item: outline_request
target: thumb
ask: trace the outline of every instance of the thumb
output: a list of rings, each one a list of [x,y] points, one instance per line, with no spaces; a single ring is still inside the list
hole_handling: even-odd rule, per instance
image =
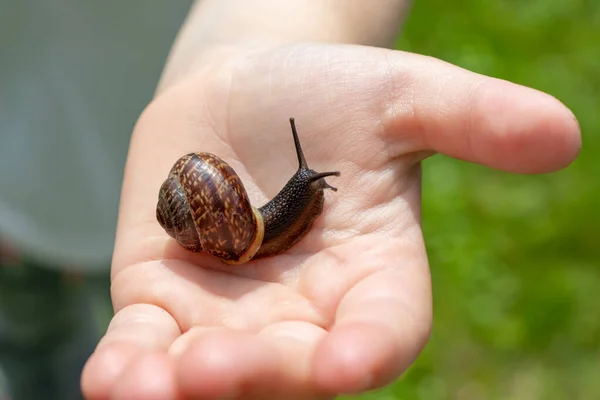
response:
[[[548,94],[506,81],[481,75],[433,58],[394,50],[352,45],[297,45],[247,57],[236,67],[231,87],[236,87],[229,98],[228,110],[238,123],[234,127],[237,143],[250,136],[252,131],[269,132],[274,115],[293,116],[305,122],[305,137],[315,130],[310,126],[311,120],[323,132],[327,132],[338,147],[348,152],[360,151],[356,158],[383,152],[392,156],[418,151],[440,153],[456,158],[515,173],[544,173],[564,168],[576,158],[581,145],[580,129],[574,116],[566,106]],[[318,149],[312,151],[313,157],[318,158],[318,151],[326,151],[323,138]],[[370,141],[372,137],[361,133],[374,133],[380,140]],[[287,118],[279,118],[281,130]],[[277,136],[264,134],[271,140],[279,140]],[[380,148],[368,147],[374,143],[381,143]]]
[[[506,81],[480,75],[432,58],[398,52],[389,58],[394,73],[388,78],[394,81],[392,87],[403,88],[390,96],[392,100],[387,113],[390,117],[385,122],[386,130],[392,134],[407,135],[407,127],[410,134],[420,138],[424,149],[436,152],[467,161],[514,173],[538,173],[551,172],[565,167],[575,159],[581,147],[580,127],[573,113],[554,97],[539,91]]]

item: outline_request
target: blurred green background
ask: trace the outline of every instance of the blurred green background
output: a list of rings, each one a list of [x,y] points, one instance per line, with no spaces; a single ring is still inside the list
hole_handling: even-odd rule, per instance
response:
[[[583,148],[578,160],[566,169],[557,173],[538,176],[511,175],[437,155],[424,163],[424,229],[430,257],[434,294],[434,330],[428,346],[407,374],[390,387],[362,396],[345,398],[430,400],[447,399],[529,399],[600,399],[600,249],[596,248],[600,232],[600,122],[596,115],[600,110],[600,0],[464,0],[458,1],[422,0],[416,2],[396,48],[436,57],[479,73],[505,79],[550,93],[571,108],[580,121],[583,135]]]

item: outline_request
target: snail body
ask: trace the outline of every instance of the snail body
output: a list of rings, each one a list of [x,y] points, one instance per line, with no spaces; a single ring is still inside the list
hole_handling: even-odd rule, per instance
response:
[[[324,201],[324,189],[338,190],[325,181],[324,177],[341,175],[338,171],[320,173],[308,168],[296,131],[294,119],[290,118],[291,125],[299,166],[297,171],[275,197],[259,208],[251,205],[244,185],[231,166],[219,157],[210,153],[188,153],[176,161],[160,189],[156,217],[163,229],[185,249],[195,252],[206,252],[229,264],[240,264],[255,259],[274,256],[286,251],[306,235],[311,228],[315,219],[322,213]]]

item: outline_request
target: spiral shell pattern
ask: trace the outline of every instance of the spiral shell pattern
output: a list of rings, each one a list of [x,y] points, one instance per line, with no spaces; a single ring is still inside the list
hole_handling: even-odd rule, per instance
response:
[[[219,157],[209,153],[190,153],[183,156],[174,164],[160,190],[156,214],[158,222],[178,243],[187,249],[196,252],[206,252],[228,263],[242,263],[252,258],[260,246],[264,233],[263,222],[259,212],[251,205],[242,182],[231,166]]]

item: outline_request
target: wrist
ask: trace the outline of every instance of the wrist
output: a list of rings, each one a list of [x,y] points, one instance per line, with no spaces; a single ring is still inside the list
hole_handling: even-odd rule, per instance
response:
[[[173,47],[162,76],[159,91],[190,71],[198,67],[198,63],[228,51],[246,51],[250,49],[263,49],[285,44],[301,42],[321,42],[358,44],[381,47],[391,46],[408,8],[409,0],[380,0],[374,8],[373,3],[359,0],[203,0],[194,3]]]
[[[171,86],[191,76],[199,77],[206,76],[218,76],[218,70],[228,71],[228,66],[244,57],[251,55],[253,53],[265,51],[283,44],[282,42],[255,37],[237,41],[208,44],[197,49],[197,51],[180,54],[180,58],[171,57],[166,66],[161,77],[155,93],[155,97]]]

